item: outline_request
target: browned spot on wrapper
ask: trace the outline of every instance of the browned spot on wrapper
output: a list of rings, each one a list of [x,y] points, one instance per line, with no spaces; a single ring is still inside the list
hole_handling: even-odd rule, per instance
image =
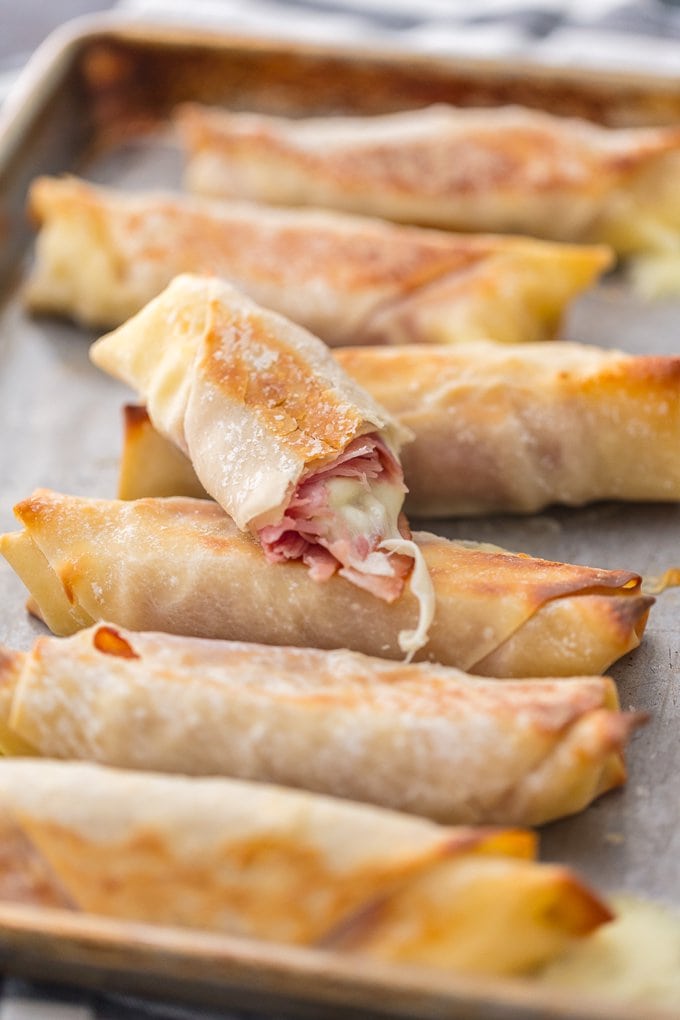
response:
[[[256,413],[269,433],[286,440],[286,445],[311,464],[331,459],[362,431],[363,418],[359,410],[324,379],[288,344],[279,340],[262,316],[252,311],[230,315],[215,301],[211,305],[210,324],[204,342],[204,370],[208,379],[216,386]]]
[[[146,427],[150,424],[150,420],[147,409],[144,405],[125,404],[123,408],[124,425],[125,430],[133,433]]]
[[[139,654],[135,652],[131,645],[112,627],[108,626],[100,626],[96,631],[93,637],[93,643],[95,648],[102,653],[128,659],[136,659],[140,658]]]
[[[458,586],[464,583],[464,590],[482,594],[504,596],[517,589],[536,607],[556,598],[572,595],[598,594],[627,596],[621,603],[639,594],[641,579],[635,572],[620,570],[609,570],[549,561],[501,551],[496,553],[484,548],[478,550],[435,539],[419,541],[427,557],[428,567],[433,580],[456,576],[456,556],[465,561],[465,578],[455,578]]]

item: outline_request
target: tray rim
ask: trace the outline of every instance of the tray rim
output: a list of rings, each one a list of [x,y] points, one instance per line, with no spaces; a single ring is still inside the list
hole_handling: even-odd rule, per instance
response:
[[[522,58],[521,67],[516,59],[469,56],[440,56],[389,46],[346,46],[207,29],[192,23],[133,20],[122,10],[73,18],[55,29],[35,50],[11,87],[0,109],[0,169],[22,134],[37,100],[45,96],[83,48],[101,41],[142,42],[158,46],[203,47],[225,50],[236,49],[259,53],[292,53],[311,58],[343,58],[356,61],[369,60],[386,64],[421,68],[429,74],[450,72],[452,65],[462,74],[556,81],[581,86],[585,83],[609,87],[621,86],[680,93],[680,72],[676,75],[663,72],[582,67]]]
[[[0,901],[0,962],[9,973],[42,979],[46,962],[58,970],[49,977],[57,981],[96,981],[104,974],[129,981],[134,992],[143,977],[164,981],[172,968],[186,968],[196,964],[222,966],[235,980],[225,981],[225,972],[184,979],[188,993],[202,983],[215,990],[260,990],[250,974],[295,985],[299,998],[307,1003],[352,1009],[377,1008],[386,1016],[413,1016],[408,1011],[417,1001],[420,1020],[450,1016],[468,1017],[468,1007],[481,1017],[499,1009],[508,1020],[598,1020],[640,1020],[639,1005],[581,996],[576,1001],[565,991],[534,984],[530,980],[477,978],[385,963],[329,951],[264,942],[197,930],[165,927],[48,908],[32,907]],[[86,47],[103,42],[140,42],[156,46],[247,51],[260,54],[291,53],[310,58],[339,58],[424,69],[430,75],[452,70],[472,76],[517,77],[610,87],[624,86],[680,93],[680,74],[569,66],[533,61],[462,56],[435,56],[387,46],[347,46],[217,31],[190,23],[135,21],[121,11],[74,18],[51,33],[32,55],[0,107],[0,189],[4,169],[40,111]],[[647,1020],[671,1020],[675,1012],[644,1007]],[[289,989],[271,986],[267,993],[285,1003]],[[128,954],[127,971],[114,962],[112,954]],[[387,1004],[389,994],[400,999]]]
[[[81,967],[91,968],[95,982],[102,974],[121,975],[121,956],[135,987],[145,978],[165,982],[171,974],[191,991],[204,982],[212,991],[262,992],[262,978],[266,979],[266,994],[284,999],[294,993],[296,1002],[353,1009],[372,1009],[391,1017],[414,1017],[412,1010],[417,1003],[419,1020],[459,1016],[468,1020],[462,1009],[507,1011],[507,1020],[640,1020],[639,1006],[588,996],[572,997],[568,991],[534,984],[528,979],[474,977],[403,965],[397,966],[368,958],[326,950],[262,941],[192,929],[148,924],[53,908],[4,903],[0,903],[0,961],[28,976],[40,977],[45,962],[58,965],[64,980]],[[663,1008],[645,1009],[645,1020],[669,1020],[676,1015]],[[186,972],[197,966],[211,972],[189,977]],[[283,993],[275,991],[277,981],[287,986]]]

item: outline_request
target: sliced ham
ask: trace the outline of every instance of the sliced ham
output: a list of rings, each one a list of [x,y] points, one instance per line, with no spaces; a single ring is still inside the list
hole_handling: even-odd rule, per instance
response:
[[[376,491],[376,482],[390,485],[403,497],[406,491],[401,464],[376,432],[354,439],[334,461],[304,478],[297,487],[283,518],[278,524],[264,527],[258,533],[265,555],[270,562],[300,559],[309,567],[311,576],[318,581],[324,581],[338,571],[354,584],[389,602],[399,597],[412,564],[410,557],[392,554],[378,549],[384,539],[398,537],[409,538],[410,533],[403,516],[399,517],[396,533],[387,534],[383,528],[390,518],[389,510],[385,513],[381,532],[354,534],[341,513],[331,505],[329,483],[341,478],[356,481],[368,492]]]

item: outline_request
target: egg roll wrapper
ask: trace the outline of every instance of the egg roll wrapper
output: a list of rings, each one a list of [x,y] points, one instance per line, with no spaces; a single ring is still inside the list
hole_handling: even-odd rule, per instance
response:
[[[210,278],[184,275],[176,278],[158,297],[116,331],[101,338],[91,347],[91,359],[101,368],[133,386],[143,398],[155,427],[189,457],[202,484],[242,530],[280,522],[300,480],[332,463],[357,437],[377,433],[395,455],[409,434],[343,372],[322,342],[299,326],[252,303],[228,283]]]
[[[186,496],[207,499],[208,495],[198,479],[189,459],[174,444],[155,429],[143,405],[127,404],[123,406],[123,440],[119,468],[117,495],[119,499],[132,500],[150,496],[159,497]]]
[[[20,737],[14,728],[10,727],[8,720],[14,699],[16,689],[25,666],[26,658],[24,653],[0,646],[0,755],[30,755],[35,753],[34,747],[24,739]]]
[[[568,302],[591,284],[612,261],[605,247],[562,246],[520,238],[462,236],[388,224],[377,220],[315,210],[285,210],[250,204],[219,202],[184,195],[118,192],[93,186],[72,178],[39,178],[31,187],[29,207],[40,227],[34,264],[24,296],[32,309],[71,316],[89,325],[113,327],[133,316],[181,273],[212,274],[228,279],[252,299],[302,325],[332,346],[370,343],[457,342],[482,338],[508,342],[550,339]]]
[[[14,508],[24,530],[0,537],[0,550],[26,584],[48,626],[63,636],[102,619],[127,628],[271,644],[350,649],[385,658],[401,658],[397,633],[413,624],[418,614],[417,601],[409,589],[389,605],[336,575],[319,585],[299,562],[269,565],[257,541],[239,530],[214,502],[187,498],[147,499],[126,502],[83,498],[40,490]],[[436,610],[427,644],[417,656],[488,676],[520,677],[594,675],[639,644],[653,598],[640,595],[640,576],[625,570],[614,571],[549,562],[470,543],[454,542],[425,533],[415,533],[435,589]]]
[[[553,504],[581,505],[600,500],[673,501],[680,499],[680,358],[673,356],[636,356],[574,343],[503,346],[481,342],[456,346],[338,349],[333,353],[345,371],[415,435],[399,454],[409,489],[405,506],[410,514],[427,517],[473,515],[497,512],[531,513]],[[142,409],[127,409],[119,485],[119,498],[161,495],[205,495],[189,463],[155,432]]]
[[[43,757],[87,760],[120,767],[201,775],[219,775],[273,782],[419,814],[443,823],[536,825],[574,812],[625,779],[622,751],[627,737],[640,718],[620,713],[614,681],[599,677],[501,682],[472,677],[457,670],[429,664],[403,665],[350,652],[257,645],[127,631],[102,623],[68,638],[41,638],[23,660],[18,677],[15,664],[4,667],[0,648],[0,704],[3,725]]]
[[[525,831],[441,827],[422,819],[279,787],[218,778],[201,779],[117,770],[88,764],[16,759],[0,762],[0,839],[13,826],[26,838],[54,875],[53,887],[71,900],[76,909],[126,919],[215,930],[243,936],[302,945],[330,945],[391,960],[480,973],[514,973],[551,959],[574,938],[587,934],[612,916],[605,905],[565,868],[534,863],[532,835]],[[23,858],[10,862],[20,875]]]
[[[616,129],[515,106],[490,109],[450,107],[444,104],[381,116],[288,119],[254,114],[229,112],[190,104],[180,108],[176,119],[188,154],[187,181],[190,190],[207,195],[244,198],[284,205],[311,205],[348,210],[399,221],[458,230],[514,232],[562,241],[605,241],[621,254],[653,251],[677,258],[680,253],[680,204],[676,184],[680,161],[680,128],[666,127]]]
[[[638,356],[576,343],[505,346],[481,343],[454,347],[340,350],[334,353],[341,366],[416,436],[404,449],[401,458],[409,491],[407,509],[415,515],[438,516],[500,512],[534,512],[556,503],[577,506],[600,500],[667,501],[680,500],[680,359],[675,356]]]

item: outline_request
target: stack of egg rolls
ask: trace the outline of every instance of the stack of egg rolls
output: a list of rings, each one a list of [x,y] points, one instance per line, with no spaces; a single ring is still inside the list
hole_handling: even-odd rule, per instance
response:
[[[411,343],[544,339],[554,333],[566,301],[610,264],[608,251],[492,237],[463,238],[333,213],[276,210],[187,198],[122,196],[76,182],[42,180],[33,188],[32,209],[43,225],[27,300],[32,307],[112,325],[139,314],[93,348],[94,362],[132,385],[149,412],[133,412],[120,490],[127,500],[89,499],[40,490],[14,508],[23,530],[0,537],[0,550],[28,587],[30,609],[63,638],[42,638],[29,653],[0,648],[0,742],[7,754],[34,757],[0,762],[0,891],[8,898],[138,920],[193,927],[475,973],[527,973],[610,918],[608,908],[566,869],[533,862],[534,839],[525,831],[447,825],[536,825],[577,811],[625,780],[624,747],[641,716],[620,712],[613,682],[595,675],[639,643],[651,604],[634,573],[550,563],[491,547],[412,534],[403,515],[402,455],[414,513],[473,513],[611,498],[676,498],[680,482],[668,452],[678,426],[659,411],[675,387],[677,365],[561,345],[533,357],[483,344],[433,349],[422,361]],[[664,436],[658,459],[624,482],[615,465],[622,443],[616,427],[639,391],[652,395],[630,431]],[[189,137],[202,139],[189,176],[202,188],[222,175],[224,140],[210,141],[197,111],[185,114]],[[178,272],[222,274],[252,297],[316,331],[329,345],[352,345],[332,357],[303,330],[255,306],[226,283],[182,276],[156,297]],[[586,465],[576,463],[569,421],[595,425],[600,442]],[[295,512],[311,505],[323,556],[310,553],[310,530],[295,532]],[[154,450],[156,477],[141,480],[148,451]],[[254,172],[237,159],[233,168],[247,180]],[[421,663],[395,663],[407,651]]]

